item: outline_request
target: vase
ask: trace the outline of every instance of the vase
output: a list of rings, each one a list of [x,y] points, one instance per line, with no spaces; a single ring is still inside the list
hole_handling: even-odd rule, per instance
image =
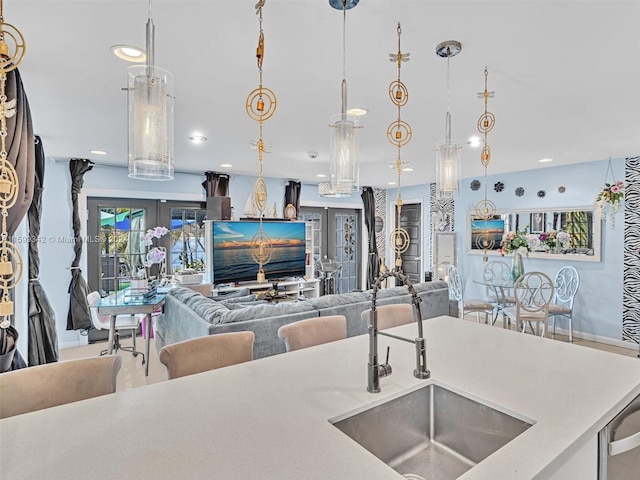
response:
[[[512,259],[511,273],[511,277],[514,282],[521,276],[524,274],[524,270],[523,259],[521,253],[515,252]]]

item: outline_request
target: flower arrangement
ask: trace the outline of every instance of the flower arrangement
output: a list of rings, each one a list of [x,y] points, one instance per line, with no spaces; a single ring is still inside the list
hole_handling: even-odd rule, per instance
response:
[[[611,228],[615,229],[615,215],[620,208],[621,205],[624,198],[624,193],[625,189],[624,182],[618,180],[611,184],[606,182],[598,194],[595,201],[595,206],[600,213],[602,218],[605,218],[605,210],[609,207],[609,215],[611,223]]]
[[[502,256],[516,252],[528,256],[528,254],[532,249],[529,243],[535,240],[528,237],[535,237],[536,241],[538,236],[527,234],[526,229],[521,231],[509,231],[504,234],[501,243],[499,251]]]
[[[154,247],[149,249],[145,257],[144,268],[137,269],[136,273],[131,275],[131,280],[143,280],[147,278],[147,268],[148,268],[155,264],[160,264],[166,259],[166,251],[164,247]],[[146,247],[150,247],[153,243],[153,238],[160,238],[170,231],[165,227],[159,226],[148,230],[147,231],[143,238],[143,242]]]
[[[561,231],[557,233],[557,240],[561,245],[562,248],[565,249],[569,247],[571,242],[571,236],[568,232],[562,231]]]

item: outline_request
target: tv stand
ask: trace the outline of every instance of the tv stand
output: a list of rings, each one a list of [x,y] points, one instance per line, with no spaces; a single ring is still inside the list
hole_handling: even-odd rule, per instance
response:
[[[297,298],[301,294],[308,298],[314,298],[318,297],[320,292],[319,287],[320,279],[312,279],[310,280],[300,279],[298,280],[273,282],[267,281],[263,283],[251,282],[244,284],[240,284],[236,287],[215,287],[213,290],[213,297],[217,296],[218,292],[230,292],[248,288],[251,293],[256,293],[273,288],[273,284],[277,283],[279,293],[283,294],[289,297]]]

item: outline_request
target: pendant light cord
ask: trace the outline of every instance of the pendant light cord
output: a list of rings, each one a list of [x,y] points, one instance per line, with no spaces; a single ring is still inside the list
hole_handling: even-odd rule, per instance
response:
[[[449,145],[451,144],[451,124],[450,101],[450,53],[447,56],[447,72],[446,76],[447,92],[447,108],[445,130],[445,136],[446,140]],[[446,48],[449,50],[449,47]]]

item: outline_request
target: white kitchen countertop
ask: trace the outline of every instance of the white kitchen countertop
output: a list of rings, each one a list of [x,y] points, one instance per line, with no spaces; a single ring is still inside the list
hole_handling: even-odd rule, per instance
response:
[[[424,321],[430,379],[425,381],[412,377],[416,352],[410,344],[385,337],[378,337],[381,359],[390,344],[393,375],[381,380],[382,393],[371,394],[366,391],[368,335],[362,336],[213,371],[15,417],[0,420],[0,477],[4,479],[177,479],[348,479],[399,480],[403,478],[334,427],[329,420],[433,382],[529,421],[535,425],[463,475],[460,479],[507,480],[546,478],[588,441],[640,392],[640,360],[448,317]],[[415,325],[404,325],[391,332],[413,338],[417,334]]]

